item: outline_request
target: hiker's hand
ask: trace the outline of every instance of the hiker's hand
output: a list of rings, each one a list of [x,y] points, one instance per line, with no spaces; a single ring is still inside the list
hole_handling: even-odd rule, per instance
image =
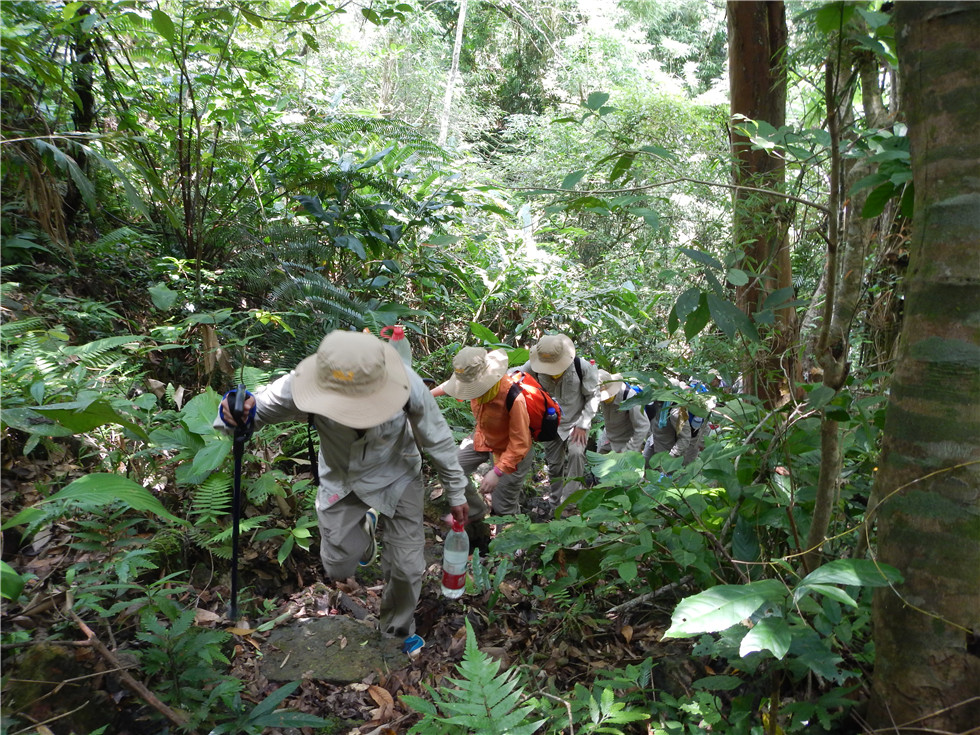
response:
[[[229,397],[227,394],[222,400],[219,406],[219,414],[223,422],[229,426],[234,427],[238,426],[237,417],[233,416],[233,408],[230,403]],[[248,395],[245,400],[243,406],[243,411],[249,422],[254,418],[256,403],[255,399],[252,395]]]
[[[498,483],[500,478],[492,468],[483,477],[479,489],[482,494],[491,494]]]
[[[453,519],[464,525],[467,523],[468,517],[468,505],[465,503],[451,507],[451,514]]]
[[[578,444],[584,447],[587,443],[588,437],[588,431],[580,427],[574,427],[571,432],[569,439],[570,443]]]

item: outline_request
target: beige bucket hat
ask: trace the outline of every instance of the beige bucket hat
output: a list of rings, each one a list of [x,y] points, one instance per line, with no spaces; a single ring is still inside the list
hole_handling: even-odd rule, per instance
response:
[[[357,429],[366,429],[380,424],[389,419],[404,407],[410,394],[410,384],[403,361],[395,349],[371,334],[337,330],[324,337],[315,354],[304,359],[296,366],[292,387],[293,401],[301,411],[325,416],[346,426]]]
[[[531,349],[529,361],[532,369],[538,373],[553,376],[562,374],[571,364],[576,354],[575,347],[571,339],[566,334],[557,334],[543,336]]]
[[[490,352],[478,347],[463,347],[453,360],[454,375],[443,385],[443,390],[449,395],[461,400],[478,398],[488,392],[505,374],[508,366],[508,354],[503,350],[495,350]]]
[[[625,386],[622,375],[618,373],[612,374],[605,370],[601,369],[598,372],[599,376],[600,394],[600,400],[604,402],[624,391]]]

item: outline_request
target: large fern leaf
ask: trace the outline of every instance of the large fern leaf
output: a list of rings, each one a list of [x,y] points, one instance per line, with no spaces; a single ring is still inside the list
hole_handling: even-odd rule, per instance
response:
[[[417,697],[403,696],[403,701],[424,714],[424,718],[411,729],[410,733],[444,733],[448,735],[475,733],[482,735],[532,735],[544,724],[546,720],[528,721],[535,708],[527,704],[522,705],[523,689],[516,671],[499,672],[499,663],[479,650],[472,627],[466,620],[467,639],[463,659],[457,669],[461,677],[448,679],[459,688],[439,691],[427,686],[433,699],[431,704]]]

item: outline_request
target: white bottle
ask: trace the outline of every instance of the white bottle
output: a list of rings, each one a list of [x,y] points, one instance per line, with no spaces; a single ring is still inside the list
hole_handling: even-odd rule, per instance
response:
[[[445,538],[442,571],[442,593],[446,598],[455,599],[461,597],[464,591],[466,574],[469,552],[469,540],[462,524],[454,519],[451,530]]]

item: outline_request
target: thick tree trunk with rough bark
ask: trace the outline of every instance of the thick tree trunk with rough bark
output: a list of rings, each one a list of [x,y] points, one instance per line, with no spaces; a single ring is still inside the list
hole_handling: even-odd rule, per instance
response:
[[[900,569],[905,582],[876,593],[873,616],[876,658],[869,720],[876,731],[889,733],[974,732],[980,721],[980,658],[976,640],[980,625],[980,115],[977,110],[980,88],[980,4],[971,2],[903,2],[894,4],[904,105],[908,120],[915,191],[915,206],[905,313],[898,363],[893,377],[875,493],[878,528],[878,559]]]
[[[731,113],[736,126],[740,116],[767,122],[777,128],[785,124],[786,88],[785,58],[787,34],[784,3],[753,0],[728,2]],[[736,244],[745,254],[743,266],[753,277],[747,285],[739,288],[736,295],[740,308],[750,316],[760,310],[768,294],[792,284],[789,241],[787,234],[790,216],[787,203],[781,198],[740,190],[735,195],[734,231]],[[798,337],[798,323],[793,309],[778,310],[771,332],[765,336],[766,348],[743,372],[743,391],[760,397],[767,406],[774,406],[786,400],[798,373],[797,358],[791,349]],[[783,191],[786,168],[782,159],[763,150],[753,150],[747,138],[733,130],[732,146],[735,163],[734,184]]]

